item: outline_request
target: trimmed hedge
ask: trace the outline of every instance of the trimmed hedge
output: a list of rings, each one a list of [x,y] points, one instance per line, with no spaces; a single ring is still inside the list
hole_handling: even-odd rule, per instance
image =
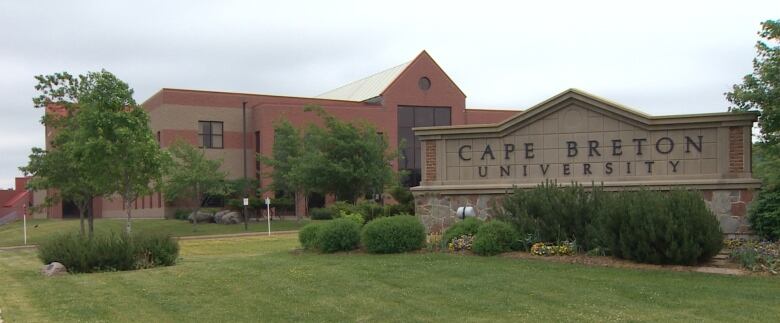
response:
[[[324,223],[309,223],[300,229],[299,234],[299,240],[303,248],[307,250],[318,250],[318,236]]]
[[[460,237],[466,235],[474,236],[477,232],[479,228],[483,223],[483,221],[477,218],[473,217],[469,217],[465,219],[454,224],[447,229],[444,233],[442,237],[442,245],[446,247],[452,240]]]
[[[751,224],[751,228],[762,238],[771,241],[775,241],[780,240],[780,186],[770,187],[765,188],[759,192],[758,198],[756,202],[752,204],[749,213],[749,220]]]
[[[407,215],[399,215],[399,216],[379,218],[369,222],[365,226],[362,233],[362,243],[368,252],[375,253],[397,253],[411,251],[420,249],[425,245],[426,237],[426,230],[423,224],[415,217]]]
[[[322,226],[317,234],[316,244],[319,250],[326,253],[331,253],[341,251],[347,251],[357,249],[360,241],[360,225],[351,220],[345,219],[337,219],[335,220],[329,221]]]
[[[123,233],[113,233],[107,234],[99,234],[91,239],[75,234],[67,234],[58,236],[39,245],[38,250],[38,257],[45,264],[53,262],[61,262],[71,273],[83,273],[107,271],[120,271],[173,265],[178,257],[179,247],[177,241],[169,236],[156,234],[152,235],[140,233],[129,236]]]
[[[512,250],[513,248],[517,248],[518,242],[518,236],[515,230],[507,223],[502,221],[494,220],[479,226],[473,243],[472,250],[477,254],[485,256],[495,255]]]

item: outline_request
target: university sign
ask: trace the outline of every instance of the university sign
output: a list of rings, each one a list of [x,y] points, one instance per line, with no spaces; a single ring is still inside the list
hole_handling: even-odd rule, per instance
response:
[[[454,211],[460,206],[475,206],[479,217],[490,217],[492,201],[512,189],[533,187],[546,180],[555,180],[561,183],[579,182],[585,184],[597,183],[609,190],[649,188],[665,190],[676,187],[700,189],[708,203],[724,224],[724,231],[737,233],[744,228],[744,212],[760,184],[751,174],[751,128],[757,117],[756,113],[714,113],[693,115],[651,116],[577,90],[571,89],[497,124],[415,128],[415,135],[421,139],[422,173],[422,184],[414,189],[418,213],[429,228],[434,230],[454,220]]]

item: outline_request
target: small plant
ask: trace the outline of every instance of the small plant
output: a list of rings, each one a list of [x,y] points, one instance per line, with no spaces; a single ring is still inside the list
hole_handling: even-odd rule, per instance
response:
[[[742,240],[726,240],[725,245],[731,249],[729,257],[732,261],[741,264],[743,267],[752,271],[764,271],[772,274],[776,274],[780,273],[780,242]]]
[[[576,250],[576,246],[574,243],[566,242],[558,244],[552,243],[543,243],[535,243],[531,248],[531,254],[539,256],[553,256],[557,255],[560,256],[573,255]]]
[[[483,223],[483,221],[474,217],[470,217],[454,224],[447,229],[444,233],[442,239],[442,243],[448,244],[454,240],[454,239],[465,235],[474,236],[479,228]]]
[[[494,220],[495,221],[490,221],[480,226],[475,237],[472,248],[475,253],[486,256],[494,255],[509,251],[513,249],[518,249],[519,243],[517,234],[513,228],[508,224],[502,221]]]
[[[330,253],[341,251],[350,251],[358,248],[360,240],[360,225],[348,219],[337,219],[323,224],[316,236],[317,236],[316,245],[321,252]]]
[[[359,213],[350,212],[346,211],[342,211],[339,218],[341,218],[349,220],[354,222],[360,225],[361,227],[365,222],[364,217]]]
[[[429,251],[437,251],[441,248],[442,238],[442,234],[438,232],[432,232],[427,235],[426,240],[426,249]]]
[[[173,218],[177,220],[188,220],[189,215],[192,212],[184,209],[176,209],[174,213],[174,214]]]
[[[450,242],[447,245],[448,250],[452,252],[461,251],[471,251],[473,246],[474,239],[474,235],[462,235],[455,238]]]

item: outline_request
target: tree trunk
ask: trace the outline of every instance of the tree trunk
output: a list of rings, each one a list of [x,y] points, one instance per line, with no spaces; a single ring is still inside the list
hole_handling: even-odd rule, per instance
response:
[[[126,199],[125,201],[126,207],[125,207],[127,215],[126,226],[125,230],[128,235],[130,235],[132,231],[131,222],[131,203],[132,201]]]
[[[88,197],[87,210],[88,226],[89,238],[92,239],[94,235],[94,210],[92,204],[93,206],[93,197],[90,197],[89,199]]]

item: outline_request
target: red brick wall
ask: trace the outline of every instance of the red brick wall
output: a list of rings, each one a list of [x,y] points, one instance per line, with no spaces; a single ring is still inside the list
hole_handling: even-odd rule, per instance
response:
[[[437,158],[436,157],[437,152],[436,147],[436,141],[425,141],[425,165],[426,167],[424,181],[435,181],[436,179]]]
[[[743,127],[729,127],[729,172],[734,173],[739,173],[744,172],[745,167],[744,162],[744,146]]]

